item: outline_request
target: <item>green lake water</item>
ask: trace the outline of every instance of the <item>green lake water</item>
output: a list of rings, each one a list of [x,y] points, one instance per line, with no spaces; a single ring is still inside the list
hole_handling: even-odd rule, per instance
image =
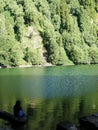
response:
[[[29,119],[27,123],[24,128],[24,130],[56,130],[56,125],[61,121],[68,120],[78,125],[78,118],[83,116],[85,115],[89,115],[98,112],[98,65],[80,65],[78,66],[64,66],[58,67],[60,66],[54,67],[42,67],[22,68],[0,69],[0,110],[3,110],[8,112],[13,113],[13,106],[18,98],[19,99],[20,99],[25,112],[28,114]],[[4,125],[4,121],[0,119],[0,126],[7,127],[9,127]]]

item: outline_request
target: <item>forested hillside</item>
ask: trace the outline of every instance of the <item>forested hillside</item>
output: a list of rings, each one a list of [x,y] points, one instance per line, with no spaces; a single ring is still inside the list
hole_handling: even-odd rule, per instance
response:
[[[48,62],[54,65],[80,64],[98,63],[98,0],[1,0],[0,3],[0,66],[5,67],[13,66],[28,65],[43,65]]]

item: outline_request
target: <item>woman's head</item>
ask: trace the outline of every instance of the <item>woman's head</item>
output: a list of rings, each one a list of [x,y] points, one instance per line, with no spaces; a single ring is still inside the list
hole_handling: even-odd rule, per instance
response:
[[[17,100],[16,103],[17,106],[20,106],[21,105],[21,101],[19,100]]]

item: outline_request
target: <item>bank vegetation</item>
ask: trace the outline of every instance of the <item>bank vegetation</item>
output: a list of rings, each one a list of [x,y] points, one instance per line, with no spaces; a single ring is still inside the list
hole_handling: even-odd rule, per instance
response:
[[[53,65],[57,65],[80,64],[93,64],[98,63],[98,0],[2,0],[0,3],[0,67],[12,67],[26,65],[44,65],[48,63]]]

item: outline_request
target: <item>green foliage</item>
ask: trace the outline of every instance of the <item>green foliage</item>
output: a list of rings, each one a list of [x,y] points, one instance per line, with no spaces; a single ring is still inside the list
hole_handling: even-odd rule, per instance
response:
[[[60,24],[61,24],[60,20],[60,16],[58,15],[54,15],[54,17],[52,19],[52,23],[55,29],[55,31],[58,31],[60,28]]]
[[[5,4],[4,1],[0,1],[0,12],[1,14],[4,10],[4,8]]]
[[[86,31],[90,29],[91,25],[90,21],[91,21],[90,17],[86,9],[81,8],[81,11],[79,15],[79,20],[78,18],[79,22],[78,20],[79,23],[80,31]]]
[[[65,0],[62,0],[60,4],[60,11],[61,25],[61,29],[66,29],[67,31],[68,27],[68,25],[69,21],[68,23],[69,19],[69,12],[67,4],[66,5]]]
[[[83,5],[84,8],[86,8],[90,6],[91,7],[93,7],[95,3],[95,0],[79,0],[80,4]]]
[[[25,23],[29,25],[35,24],[36,26],[38,24],[39,20],[38,21],[40,13],[38,12],[36,6],[35,8],[34,2],[31,1],[33,0],[27,0],[29,1],[25,0],[24,1],[24,6],[25,14],[24,19],[25,17]]]
[[[16,20],[15,27],[14,25],[14,30],[16,35],[15,35],[17,40],[20,41],[22,41],[22,39],[24,35],[24,21],[23,17],[17,17]]]
[[[5,22],[6,21],[5,18],[4,14],[1,13],[0,16],[0,36],[3,37],[7,35],[7,32]]]
[[[22,49],[20,43],[17,43],[13,45],[14,46],[10,48],[9,51],[10,67],[11,66],[18,66],[22,64],[23,63],[23,59],[24,55],[22,51]]]
[[[75,46],[72,46],[68,48],[67,47],[69,54],[69,58],[76,64],[80,62],[81,62],[82,58],[82,53],[81,49],[74,45]]]
[[[72,0],[74,1],[69,1],[69,4],[68,2],[71,14],[75,15],[73,16],[78,16],[78,15],[80,11],[80,5],[78,0]]]
[[[14,59],[16,58],[16,55],[14,53],[11,53],[11,51],[10,50],[12,50],[12,48],[14,47],[15,43],[17,42],[9,37],[7,38],[7,37],[6,38],[5,37],[3,38],[3,37],[0,37],[0,58],[1,60],[0,60],[0,63],[2,66],[13,66],[14,64],[15,66],[18,65],[18,62],[17,61],[19,61],[20,57],[21,57],[21,55],[19,55],[20,54],[20,50],[19,51],[18,50],[14,50],[15,48],[13,49],[13,52],[15,52],[16,51],[17,54],[19,56],[17,57],[17,61],[14,61],[14,60],[13,61],[11,60],[11,56],[13,56]],[[20,48],[20,47],[19,48]]]
[[[68,63],[70,64],[75,63],[73,64],[92,63],[98,63],[98,52],[97,54],[98,48],[98,1],[96,0],[59,0],[4,0],[0,2],[0,66],[18,66],[25,63],[29,63],[34,65],[37,64],[44,64],[44,60],[51,63],[55,65],[64,65]],[[44,58],[44,48],[45,48],[47,54]]]
[[[40,0],[42,1],[36,0],[35,3],[35,5],[39,12],[43,13],[41,14],[43,15],[50,19],[50,14],[48,2],[45,0]]]
[[[24,60],[32,64],[33,65],[37,65],[35,64],[39,65],[42,64],[41,54],[39,49],[33,50],[27,47],[25,50]]]
[[[98,49],[95,44],[94,46],[93,44],[93,46],[89,48],[89,52],[90,60],[91,63],[98,63]]]

